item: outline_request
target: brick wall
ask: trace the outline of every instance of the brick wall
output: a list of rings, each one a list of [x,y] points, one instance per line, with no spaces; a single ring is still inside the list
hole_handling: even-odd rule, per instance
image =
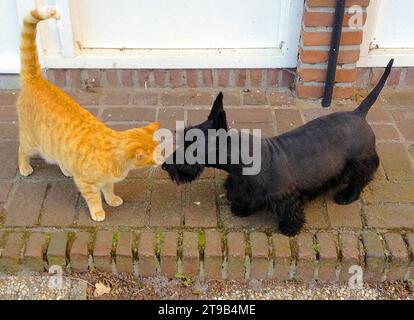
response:
[[[330,47],[332,27],[334,19],[335,7],[335,0],[306,0],[302,25],[300,49],[296,81],[296,91],[298,96],[302,98],[319,98],[323,95],[324,89],[324,83],[326,76],[327,64]],[[348,0],[346,3],[346,11],[344,19],[336,78],[336,82],[334,90],[334,98],[349,98],[353,96],[355,88],[353,84],[357,78],[358,74],[356,66],[360,53],[360,44],[362,43],[363,33],[361,29],[356,29],[350,28],[348,23],[351,16],[348,11],[351,6],[358,5],[363,8],[363,20],[365,23],[366,15],[366,8],[369,4],[369,0]]]
[[[414,87],[414,68],[410,67],[405,68],[393,67],[393,68],[386,84],[386,87],[392,89],[405,89]],[[384,71],[384,68],[358,68],[357,73],[357,78],[355,83],[355,87],[360,88],[368,88],[373,86],[377,83]]]

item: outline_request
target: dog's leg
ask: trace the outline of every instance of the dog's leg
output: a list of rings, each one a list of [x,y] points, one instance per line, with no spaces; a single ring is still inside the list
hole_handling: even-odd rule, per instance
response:
[[[305,223],[304,202],[299,198],[291,198],[286,200],[276,201],[272,200],[271,205],[270,203],[271,210],[277,214],[279,218],[279,231],[283,234],[287,236],[294,236],[300,232],[303,227]]]
[[[349,164],[349,172],[347,173],[349,181],[347,187],[343,190],[335,195],[334,199],[336,203],[342,205],[346,205],[358,200],[363,189],[371,180],[373,176],[379,165],[379,159],[376,153],[374,155],[364,160],[352,161]]]

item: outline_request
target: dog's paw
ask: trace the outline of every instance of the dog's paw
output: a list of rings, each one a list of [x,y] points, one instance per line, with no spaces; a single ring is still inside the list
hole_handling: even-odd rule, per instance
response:
[[[282,220],[279,224],[279,231],[284,235],[290,237],[296,236],[301,230],[302,228],[302,226],[300,226],[288,224],[283,221]]]
[[[353,194],[350,195],[348,192],[343,191],[335,195],[334,198],[335,203],[339,205],[348,205],[357,200],[358,200],[358,196],[357,196]]]
[[[232,204],[231,206],[231,210],[233,214],[234,215],[240,217],[246,217],[250,216],[253,212],[247,208],[239,206]]]

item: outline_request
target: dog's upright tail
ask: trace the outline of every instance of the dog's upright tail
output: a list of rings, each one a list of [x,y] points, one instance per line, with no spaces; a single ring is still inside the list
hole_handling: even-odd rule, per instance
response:
[[[361,116],[366,117],[369,111],[372,106],[376,101],[386,82],[391,71],[394,60],[395,59],[391,59],[386,68],[381,78],[376,86],[362,102],[359,106],[355,111],[355,113]]]

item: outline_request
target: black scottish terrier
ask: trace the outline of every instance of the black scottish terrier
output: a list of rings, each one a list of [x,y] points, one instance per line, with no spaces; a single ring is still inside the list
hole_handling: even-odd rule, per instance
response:
[[[246,164],[230,164],[208,163],[207,158],[204,163],[185,164],[176,164],[175,157],[177,149],[161,167],[169,173],[172,180],[178,184],[192,182],[199,176],[205,167],[212,167],[224,170],[229,173],[225,186],[233,214],[240,216],[247,216],[261,209],[268,209],[278,215],[280,232],[288,236],[297,235],[305,223],[304,204],[331,189],[335,189],[334,201],[341,205],[347,205],[358,199],[363,188],[368,184],[379,165],[379,158],[376,151],[375,136],[366,119],[366,115],[378,97],[391,71],[393,60],[391,60],[378,84],[357,109],[351,112],[336,112],[314,120],[294,130],[278,136],[261,140],[261,172],[256,175],[242,175],[242,169]],[[209,129],[228,129],[225,112],[223,108],[223,96],[221,92],[216,99],[207,120],[199,125],[185,129],[200,128],[206,136]],[[208,149],[210,143],[215,143],[214,148],[221,148],[217,141],[206,140],[204,148]],[[183,147],[188,148],[194,141],[186,141]],[[244,143],[240,137],[239,144]]]

